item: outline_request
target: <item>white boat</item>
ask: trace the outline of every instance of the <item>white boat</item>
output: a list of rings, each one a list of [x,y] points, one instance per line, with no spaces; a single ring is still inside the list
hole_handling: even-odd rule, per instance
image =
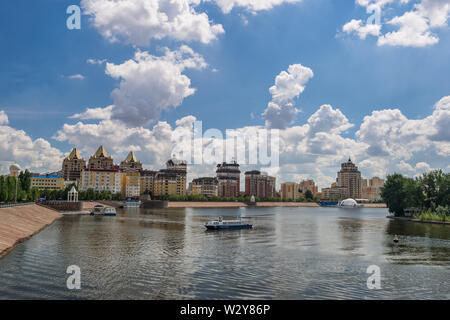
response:
[[[105,207],[100,205],[96,205],[98,206],[95,206],[93,212],[92,210],[91,215],[110,216],[116,216],[116,209],[112,207]]]
[[[141,205],[141,201],[126,201],[123,203],[123,207],[126,208],[139,208]]]
[[[361,208],[365,206],[362,204],[358,204],[356,201],[356,200],[350,198],[348,199],[343,200],[338,203],[337,207],[342,208]]]
[[[209,230],[233,229],[251,229],[252,225],[251,224],[247,224],[242,222],[242,218],[239,218],[239,220],[225,220],[224,221],[222,217],[220,217],[216,220],[210,221],[205,224],[205,227]]]

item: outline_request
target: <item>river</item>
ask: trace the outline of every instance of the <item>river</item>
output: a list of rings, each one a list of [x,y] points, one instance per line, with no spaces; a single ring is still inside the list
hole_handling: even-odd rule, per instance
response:
[[[387,209],[289,208],[186,209],[120,209],[116,217],[66,216],[18,246],[0,261],[0,299],[285,299],[450,299],[450,226],[424,224],[386,219]],[[241,215],[255,227],[251,230],[205,231],[204,222],[218,216],[233,217]],[[78,265],[81,271],[81,290],[69,290],[65,284],[69,275],[65,272],[69,265]],[[379,267],[381,289],[367,289],[367,268],[374,265]],[[400,244],[394,244],[392,240],[395,233],[400,236]]]

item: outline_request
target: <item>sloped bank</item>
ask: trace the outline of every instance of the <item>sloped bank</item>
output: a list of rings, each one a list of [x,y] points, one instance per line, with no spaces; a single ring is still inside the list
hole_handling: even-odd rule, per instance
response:
[[[26,240],[32,236],[38,233],[47,226],[51,224],[63,215],[58,212],[45,207],[32,204],[33,205],[20,206],[0,209],[0,258],[2,257],[18,244]]]

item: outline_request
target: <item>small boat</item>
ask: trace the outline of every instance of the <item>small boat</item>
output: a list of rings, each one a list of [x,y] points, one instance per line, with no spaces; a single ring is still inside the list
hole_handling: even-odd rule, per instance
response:
[[[250,224],[243,223],[241,217],[239,217],[239,220],[225,220],[224,221],[222,217],[219,217],[218,220],[210,221],[205,224],[205,226],[208,230],[212,230],[233,229],[251,229],[253,226]]]
[[[116,209],[112,207],[106,207],[99,205],[98,205],[94,207],[94,211],[91,212],[91,215],[98,216],[117,216]]]
[[[123,207],[126,208],[139,208],[141,205],[141,201],[126,201],[123,203]]]

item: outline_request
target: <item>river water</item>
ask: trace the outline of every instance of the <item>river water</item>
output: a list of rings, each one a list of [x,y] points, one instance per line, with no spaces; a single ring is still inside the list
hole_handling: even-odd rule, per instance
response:
[[[136,209],[118,210],[118,217],[66,216],[16,248],[0,260],[0,299],[275,299],[450,299],[450,226],[432,225],[386,219],[387,209],[365,209],[349,210],[334,208],[242,208],[238,209],[160,209],[150,210]],[[251,230],[205,231],[204,222],[220,215],[229,218],[241,215],[255,227]],[[70,275],[65,272],[69,265],[78,265],[81,271],[81,290],[68,290],[65,283]],[[367,267],[377,265],[381,273],[381,289],[367,289]],[[392,240],[395,233],[400,236],[400,244],[394,244]]]

